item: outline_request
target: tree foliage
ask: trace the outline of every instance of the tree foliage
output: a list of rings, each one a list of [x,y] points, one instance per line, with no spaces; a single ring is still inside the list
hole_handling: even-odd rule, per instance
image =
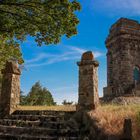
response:
[[[40,84],[40,82],[36,82],[32,87],[30,91],[27,96],[25,96],[21,94],[21,99],[20,104],[23,105],[29,105],[33,106],[38,105],[46,105],[51,106],[49,105],[54,105],[56,104],[53,99],[52,95],[45,87],[43,88]]]
[[[18,60],[18,63],[21,64],[24,62],[22,58],[22,55],[20,49],[19,44],[10,40],[9,40],[6,38],[2,36],[0,36],[0,69],[2,69],[5,64],[6,61],[10,59],[14,60]]]
[[[69,1],[71,0],[0,0],[0,26],[1,24],[0,31],[0,35],[3,35],[11,40],[19,40],[23,41],[27,36],[28,35],[35,37],[36,42],[37,41],[38,45],[41,45],[43,41],[46,44],[58,43],[63,35],[67,35],[65,36],[70,37],[73,35],[77,34],[77,30],[76,28],[79,21],[75,14],[75,10],[80,10],[80,4],[75,0]]]
[[[70,102],[66,100],[63,100],[62,104],[65,105],[72,105],[73,103],[73,101]]]

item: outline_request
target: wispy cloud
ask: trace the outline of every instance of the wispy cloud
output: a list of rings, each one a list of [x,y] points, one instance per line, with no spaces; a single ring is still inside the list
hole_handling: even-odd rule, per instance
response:
[[[86,51],[88,50],[84,49],[72,46],[69,46],[71,50],[81,54],[85,52]]]
[[[30,67],[36,67],[48,65],[60,62],[72,60],[79,60],[83,52],[88,51],[85,49],[74,46],[63,46],[64,52],[55,54],[54,52],[54,54],[44,53],[44,52],[37,54],[38,55],[33,58],[34,59],[26,60],[25,61],[25,66],[29,68]],[[94,55],[96,57],[94,58],[99,57],[103,55],[102,53],[98,51],[94,51]]]
[[[92,0],[91,0],[92,6],[93,9],[99,12],[106,12],[103,14],[113,15],[128,16],[135,16],[140,15],[140,0],[94,0],[96,1]]]
[[[26,60],[26,64],[28,64],[40,61],[40,60],[52,57],[55,57],[56,55],[45,53],[42,53],[38,54],[38,56],[32,59],[28,60]]]

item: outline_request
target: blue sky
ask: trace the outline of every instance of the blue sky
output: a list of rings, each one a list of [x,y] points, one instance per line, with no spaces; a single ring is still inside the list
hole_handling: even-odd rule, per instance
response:
[[[82,53],[89,50],[93,51],[95,57],[100,63],[98,75],[99,75],[99,95],[102,96],[102,90],[106,85],[106,55],[105,40],[108,34],[110,26],[117,21],[120,17],[124,17],[134,19],[140,21],[140,0],[79,0],[82,6],[82,10],[76,14],[80,20],[80,24],[78,26],[78,34],[69,39],[63,37],[61,41],[58,45],[54,45],[38,47],[33,38],[29,37],[27,39],[24,43],[21,44],[22,53],[25,60],[25,66],[26,70],[22,71],[21,82],[21,89],[27,94],[32,86],[36,81],[40,81],[42,85],[48,88],[51,92],[56,102],[59,104],[65,99],[72,101],[77,102],[78,98],[78,67],[75,63],[80,60]]]

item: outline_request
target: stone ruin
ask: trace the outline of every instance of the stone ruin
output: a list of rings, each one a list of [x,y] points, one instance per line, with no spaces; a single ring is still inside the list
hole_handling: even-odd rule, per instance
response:
[[[110,30],[109,35],[106,41],[106,46],[108,51],[107,54],[107,86],[104,90],[104,97],[108,97],[129,96],[140,96],[140,25],[137,21],[124,18],[120,18],[114,25],[113,24]]]
[[[99,64],[98,61],[95,60],[94,57],[93,53],[90,51],[83,53],[81,61],[76,64],[79,66],[79,96],[77,109],[95,109],[99,104],[98,86],[98,68]]]

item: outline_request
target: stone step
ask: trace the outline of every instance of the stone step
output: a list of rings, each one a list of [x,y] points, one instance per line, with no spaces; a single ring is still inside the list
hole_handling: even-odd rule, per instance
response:
[[[75,111],[68,112],[60,111],[35,111],[29,111],[23,110],[25,111],[16,110],[12,115],[8,116],[3,119],[0,119],[0,140],[81,140],[77,137],[79,136],[79,131],[78,129],[74,130],[75,129],[70,129],[67,125],[67,121],[73,114],[74,116]]]
[[[44,136],[46,137],[40,136],[39,137],[37,136],[23,135],[17,135],[13,134],[15,135],[11,134],[7,133],[7,134],[0,133],[0,140],[57,140],[57,137],[48,137]]]
[[[41,137],[36,136],[24,135],[17,135],[5,134],[1,134],[0,132],[0,140],[80,140],[80,138],[76,137],[45,137],[41,136]]]
[[[31,121],[17,120],[13,120],[5,119],[1,119],[0,121],[0,125],[10,126],[14,126],[25,127],[33,127],[37,126],[35,127],[40,126],[40,123],[42,122],[38,121]]]
[[[37,137],[44,136],[48,137],[58,136],[56,137],[63,136],[74,137],[78,137],[79,133],[79,132],[78,128],[77,130],[63,129],[51,129],[41,128],[37,128],[21,127],[16,127],[6,126],[0,125],[0,133],[4,134],[19,135],[24,135],[39,136]]]
[[[17,110],[12,114],[17,115],[56,115],[54,116],[60,115],[64,115],[62,116],[68,115],[72,115],[76,112],[74,111],[67,111],[69,112],[63,111],[55,111],[41,110]]]
[[[44,122],[39,126],[41,127],[55,129],[63,129],[67,128],[66,122],[62,121],[60,122]]]
[[[62,121],[68,119],[68,118],[63,117],[65,116],[56,116],[50,115],[46,116],[36,115],[11,115],[5,118],[8,119],[18,120],[31,121],[38,121],[39,120],[43,122],[44,121]]]
[[[61,129],[66,127],[66,122],[64,121],[53,122],[51,121],[42,121],[44,122],[38,121],[31,121],[17,120],[2,119],[0,121],[0,125],[10,126],[25,127],[42,127],[54,129]]]

